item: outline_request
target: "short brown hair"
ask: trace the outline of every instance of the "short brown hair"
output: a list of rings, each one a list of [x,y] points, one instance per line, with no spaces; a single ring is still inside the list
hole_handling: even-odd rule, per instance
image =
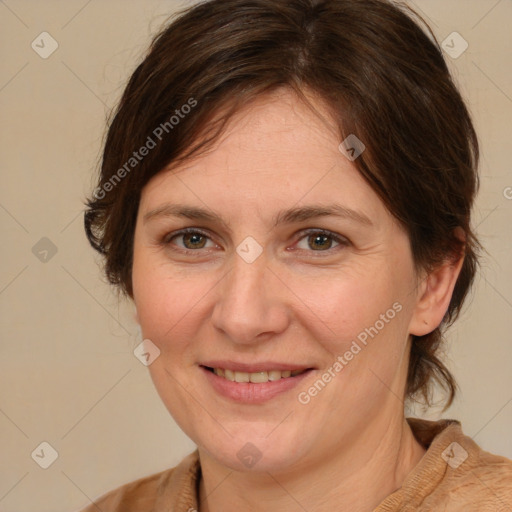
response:
[[[340,142],[353,133],[367,146],[365,151],[353,164],[407,231],[416,268],[429,271],[449,257],[466,256],[442,325],[426,336],[413,336],[405,395],[409,398],[421,398],[431,404],[431,383],[436,381],[448,391],[447,407],[453,402],[457,383],[438,356],[443,330],[456,319],[475,276],[480,245],[470,225],[470,213],[478,187],[478,142],[469,112],[451,77],[440,48],[427,24],[409,8],[384,0],[208,0],[181,11],[154,39],[146,56],[134,72],[112,117],[105,142],[98,187],[87,203],[84,226],[91,245],[105,257],[105,275],[125,293],[133,297],[131,278],[134,231],[142,186],[168,165],[180,163],[210,146],[222,132],[228,120],[251,100],[281,87],[288,87],[305,100],[304,91],[309,90],[324,101],[340,129]],[[457,226],[465,232],[465,244],[453,232]],[[212,114],[222,112],[213,123]],[[419,19],[428,30],[422,30]]]

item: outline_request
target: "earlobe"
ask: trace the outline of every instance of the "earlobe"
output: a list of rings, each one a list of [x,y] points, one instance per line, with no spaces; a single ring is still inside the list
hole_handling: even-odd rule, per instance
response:
[[[427,275],[419,288],[418,300],[411,321],[409,328],[410,335],[422,336],[428,334],[438,327],[441,323],[448,309],[456,282],[461,270],[464,259],[463,253],[460,258],[455,261],[452,259],[446,261]]]

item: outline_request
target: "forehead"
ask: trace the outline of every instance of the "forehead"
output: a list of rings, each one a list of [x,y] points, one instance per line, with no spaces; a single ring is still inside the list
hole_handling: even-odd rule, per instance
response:
[[[293,93],[282,90],[256,100],[231,118],[224,133],[207,153],[157,174],[146,186],[143,191],[141,204],[148,209],[154,208],[164,201],[188,202],[218,211],[232,208],[233,212],[270,210],[299,205],[330,203],[334,202],[348,208],[364,210],[369,218],[385,214],[385,207],[351,162],[339,150],[340,140],[338,128],[321,103],[314,101],[317,115]]]

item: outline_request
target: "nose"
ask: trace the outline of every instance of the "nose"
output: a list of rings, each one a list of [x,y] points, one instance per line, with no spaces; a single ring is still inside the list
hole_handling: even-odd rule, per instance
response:
[[[284,299],[285,287],[282,282],[268,266],[268,262],[264,251],[254,262],[248,263],[236,253],[232,256],[229,270],[216,288],[216,301],[212,315],[212,322],[215,328],[221,331],[235,343],[248,345],[264,341],[286,330],[290,317],[290,311]]]

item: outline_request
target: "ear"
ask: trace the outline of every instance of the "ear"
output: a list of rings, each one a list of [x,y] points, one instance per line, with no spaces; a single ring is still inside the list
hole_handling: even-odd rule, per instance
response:
[[[464,259],[464,250],[457,259],[456,257],[448,258],[442,265],[437,267],[429,274],[425,276],[418,288],[417,302],[411,320],[409,327],[409,333],[418,336],[422,336],[431,332],[440,325],[448,309],[456,282],[461,270]]]

